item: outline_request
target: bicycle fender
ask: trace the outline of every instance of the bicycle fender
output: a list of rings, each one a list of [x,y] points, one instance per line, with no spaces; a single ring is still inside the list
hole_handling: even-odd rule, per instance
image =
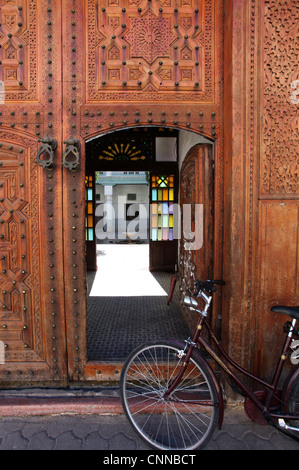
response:
[[[196,356],[196,359],[202,364],[206,367],[211,376],[218,394],[219,404],[219,416],[218,429],[221,430],[223,422],[224,416],[224,405],[222,389],[217,378],[216,377],[214,371],[206,360],[200,353],[196,348],[193,351],[192,355]],[[170,338],[169,341],[171,342],[177,347],[184,350],[186,345],[184,341],[179,340]]]

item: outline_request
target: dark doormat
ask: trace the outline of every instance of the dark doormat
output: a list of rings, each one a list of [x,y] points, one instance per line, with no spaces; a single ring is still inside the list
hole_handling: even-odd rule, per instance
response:
[[[87,329],[88,361],[123,361],[134,348],[145,342],[160,339],[167,339],[173,337],[181,339],[187,339],[190,333],[186,323],[182,315],[179,303],[175,300],[167,306],[167,297],[146,296],[148,297],[89,297],[87,303]]]

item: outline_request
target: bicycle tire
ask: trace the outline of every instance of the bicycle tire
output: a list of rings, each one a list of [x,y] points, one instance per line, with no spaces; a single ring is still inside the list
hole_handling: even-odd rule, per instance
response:
[[[196,355],[192,355],[187,369],[180,383],[168,399],[164,400],[163,395],[176,376],[185,358],[178,358],[180,348],[170,341],[156,341],[150,344],[146,344],[134,350],[125,361],[120,378],[120,393],[123,409],[129,421],[137,434],[153,449],[166,450],[192,450],[202,448],[208,443],[219,421],[218,393],[213,379],[204,363],[198,360]]]

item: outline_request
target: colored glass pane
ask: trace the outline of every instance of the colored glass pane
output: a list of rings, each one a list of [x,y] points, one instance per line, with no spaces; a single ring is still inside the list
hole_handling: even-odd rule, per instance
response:
[[[158,241],[162,241],[162,229],[158,229]]]
[[[169,229],[165,228],[163,230],[163,241],[167,241],[168,239],[168,230]]]
[[[93,227],[93,216],[88,216],[88,227]]]
[[[88,202],[88,214],[93,214],[93,206],[92,202]]]
[[[158,191],[158,200],[161,201],[163,200],[163,192],[160,188]]]
[[[169,201],[174,201],[174,191],[175,190],[171,189],[169,191]]]
[[[93,241],[93,229],[88,229],[88,239],[89,241]]]
[[[152,192],[152,201],[157,201],[157,189],[153,189]]]
[[[163,201],[168,201],[168,189],[164,189],[163,192]]]
[[[162,206],[162,213],[164,214],[168,214],[168,203],[163,203]]]
[[[152,219],[152,226],[153,228],[157,227],[158,219],[157,221],[157,216],[153,216]]]
[[[152,204],[152,214],[154,215],[158,213],[158,205],[156,204]]]
[[[170,215],[169,218],[169,227],[172,228],[173,228],[173,215]]]
[[[87,193],[87,197],[88,201],[92,201],[93,199],[93,191],[92,189],[88,189]]]
[[[164,228],[167,227],[168,227],[168,215],[163,215],[162,223]]]
[[[171,227],[169,230],[169,240],[172,241],[173,241],[173,230]]]

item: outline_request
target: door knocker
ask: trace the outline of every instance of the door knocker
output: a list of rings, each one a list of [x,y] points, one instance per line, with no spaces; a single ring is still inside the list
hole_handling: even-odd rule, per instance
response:
[[[79,140],[72,137],[66,141],[64,141],[65,146],[66,144],[65,150],[63,156],[63,163],[62,163],[65,167],[71,171],[75,171],[79,168],[80,162],[80,142]]]
[[[39,140],[42,144],[38,151],[36,159],[37,166],[38,165],[45,169],[53,170],[54,168],[54,151],[56,150],[57,146],[57,141],[53,138],[47,136],[43,139],[39,139]]]

